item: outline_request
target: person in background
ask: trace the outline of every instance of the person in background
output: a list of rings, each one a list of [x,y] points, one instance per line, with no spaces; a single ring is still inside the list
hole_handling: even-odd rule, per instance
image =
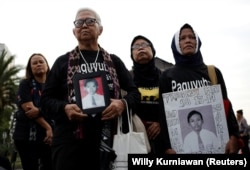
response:
[[[86,79],[84,83],[84,89],[87,93],[87,95],[82,98],[82,103],[83,109],[86,109],[96,107],[105,106],[105,104],[104,95],[98,94],[97,91],[99,86],[97,80],[94,78],[89,78],[91,79]]]
[[[119,57],[114,54],[110,54],[99,45],[98,40],[100,35],[102,34],[103,28],[100,16],[93,10],[89,8],[82,8],[77,11],[74,23],[73,33],[78,43],[76,47],[56,59],[48,76],[42,96],[41,101],[42,107],[47,113],[51,113],[55,121],[55,126],[52,147],[52,155],[54,170],[84,169],[99,170],[107,170],[111,168],[110,166],[116,155],[112,154],[113,136],[117,128],[117,117],[126,114],[125,109],[125,99],[128,104],[128,107],[135,110],[140,98],[140,94],[133,81],[129,71]],[[110,97],[110,104],[101,112],[92,111],[94,116],[89,116],[78,107],[76,103],[76,97],[73,80],[75,74],[84,74],[86,78],[87,76],[93,74],[104,73],[107,80],[107,87],[102,87],[107,89]],[[122,100],[120,89],[124,89],[127,93]]]
[[[218,151],[220,146],[219,143],[220,141],[218,140],[216,136],[213,132],[203,128],[204,120],[202,115],[199,111],[195,110],[193,110],[189,112],[187,117],[187,121],[192,131],[185,136],[183,144],[183,148],[185,153],[215,153],[217,149]]]
[[[17,93],[17,103],[18,109],[15,114],[16,118],[15,130],[14,128],[13,138],[15,146],[19,154],[21,161],[23,170],[52,170],[51,147],[50,145],[52,141],[53,133],[53,121],[41,110],[40,105],[40,99],[43,89],[46,78],[50,70],[48,63],[46,59],[41,53],[35,53],[30,56],[26,68],[26,75],[24,79],[20,82],[19,87]]]
[[[134,81],[138,89],[141,94],[141,100],[138,106],[138,110],[137,114],[142,120],[145,126],[150,143],[151,147],[151,154],[162,154],[163,152],[162,143],[160,139],[159,132],[160,134],[161,128],[159,122],[159,79],[161,74],[161,70],[155,66],[155,58],[156,52],[154,47],[151,41],[147,38],[141,35],[138,35],[133,38],[131,45],[131,58],[133,62],[131,73]]]
[[[243,110],[241,109],[239,110],[237,110],[237,120],[239,127],[239,135],[242,140],[244,144],[241,150],[242,152],[242,154],[248,154],[250,153],[249,146],[249,127],[247,121],[243,115]]]
[[[159,91],[160,91],[160,111],[163,121],[161,122],[164,139],[166,153],[172,152],[173,150],[171,147],[167,128],[166,115],[165,117],[164,104],[162,94],[165,93],[185,90],[188,89],[197,88],[208,85],[211,85],[211,82],[209,78],[207,66],[203,61],[202,55],[200,49],[201,45],[201,41],[198,35],[189,24],[184,24],[177,32],[173,37],[171,46],[173,54],[175,61],[175,65],[169,69],[165,70],[162,75],[160,79]],[[221,86],[224,105],[226,113],[227,123],[229,134],[229,140],[226,145],[225,149],[225,153],[229,154],[238,153],[238,126],[236,118],[230,100],[228,99],[226,86],[221,71],[215,67],[218,82]],[[205,81],[206,83],[202,83]]]

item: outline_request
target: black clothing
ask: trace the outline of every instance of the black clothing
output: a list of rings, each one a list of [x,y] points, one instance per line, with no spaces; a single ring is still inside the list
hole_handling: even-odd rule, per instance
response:
[[[183,56],[179,46],[179,42],[180,30],[174,36],[172,42],[172,50],[176,64],[171,68],[164,71],[160,79],[160,103],[161,113],[162,119],[161,117],[162,123],[162,135],[166,137],[164,137],[165,149],[171,148],[170,141],[168,134],[167,125],[162,96],[161,94],[171,92],[179,91],[207,86],[211,85],[211,82],[209,78],[207,67],[204,63],[202,57],[200,50],[201,44],[200,38],[195,32],[196,40],[196,51],[193,55],[187,56]],[[215,67],[216,74],[217,76],[218,82],[221,86],[222,94],[225,108],[228,128],[229,134],[230,135],[238,136],[238,125],[236,119],[230,100],[228,99],[226,86],[221,71]],[[225,103],[230,103],[226,105]]]
[[[145,126],[146,130],[147,130],[149,126],[147,123],[148,121],[153,122],[159,122],[159,79],[161,74],[161,70],[155,66],[155,49],[151,41],[145,37],[140,35],[137,36],[133,38],[131,45],[131,56],[133,63],[133,65],[131,73],[134,81],[141,95],[141,98],[140,103],[137,108],[138,108],[137,114],[141,119]],[[132,47],[136,41],[136,40],[141,39],[142,39],[148,42],[152,51],[153,57],[149,62],[145,64],[141,64],[135,61],[133,56]],[[155,139],[149,139],[150,144],[151,146],[151,150],[150,154],[161,154],[165,151],[163,151],[162,142],[159,134]]]
[[[12,170],[10,161],[9,160],[7,157],[7,156],[0,155],[0,170]]]
[[[13,137],[15,145],[21,159],[23,170],[38,170],[40,165],[38,164],[40,160],[46,170],[50,170],[52,168],[51,157],[51,147],[43,141],[46,134],[46,130],[42,127],[32,119],[30,119],[26,116],[24,111],[21,107],[22,103],[31,102],[37,107],[41,106],[40,105],[40,96],[43,88],[43,84],[36,82],[34,79],[32,80],[23,79],[19,84],[19,88],[17,94],[17,102],[18,110],[15,114],[16,118],[15,131],[14,129]],[[46,115],[41,112],[40,115],[46,117]],[[46,120],[50,123],[49,119]]]
[[[155,64],[154,57],[149,63],[145,64],[141,64],[134,62],[132,69],[133,73],[133,78],[136,85],[148,87],[153,87],[158,86],[159,80],[159,78],[161,74],[161,70],[156,67]]]
[[[13,139],[16,140],[29,140],[30,136],[31,125],[32,126],[34,126],[35,133],[35,137],[36,139],[41,141],[44,139],[45,135],[45,129],[35,122],[35,120],[30,119],[26,116],[24,111],[21,107],[22,104],[28,102],[32,101],[36,107],[40,107],[39,101],[40,99],[39,92],[41,96],[42,87],[43,89],[44,84],[39,83],[35,81],[36,87],[33,87],[32,80],[23,79],[19,84],[19,88],[17,94],[17,103],[18,109],[16,113],[15,114],[16,118],[15,131],[14,129]],[[45,116],[42,112],[38,114]],[[33,89],[36,88],[36,90]],[[36,96],[38,97],[33,97]]]
[[[57,59],[52,67],[47,79],[44,91],[41,99],[41,103],[44,110],[53,115],[52,115],[55,121],[56,125],[53,140],[53,145],[61,144],[62,143],[66,143],[74,138],[72,132],[72,128],[74,128],[74,124],[71,123],[65,113],[64,110],[65,105],[68,104],[68,97],[67,80],[68,58],[69,53],[65,54]],[[134,99],[138,97],[138,91],[135,86],[131,78],[129,71],[127,70],[125,66],[119,58],[114,55],[110,55],[113,61],[117,70],[118,78],[122,89],[124,89],[127,91],[134,91],[136,92],[124,97],[132,108],[136,108],[136,103],[138,102]],[[103,58],[99,57],[96,64],[103,62]],[[87,61],[89,56],[87,55],[85,57]],[[109,85],[111,82],[111,80],[107,80]],[[111,99],[114,95],[110,95]]]
[[[64,110],[65,105],[69,103],[69,98],[67,82],[68,66],[70,51],[56,59],[48,76],[41,100],[42,108],[52,115],[55,121],[55,126],[52,146],[54,167],[61,170],[76,169],[82,169],[85,167],[90,167],[94,170],[99,168],[99,156],[95,156],[99,154],[99,149],[101,137],[101,131],[104,125],[104,121],[101,121],[101,113],[97,113],[95,117],[89,117],[84,119],[82,124],[83,126],[83,139],[77,139],[74,134],[74,130],[76,129],[76,123],[69,120]],[[86,74],[94,72],[102,72],[106,75],[108,86],[110,97],[114,99],[114,88],[112,79],[104,62],[103,54],[100,53],[96,62],[93,61],[96,55],[96,51],[88,51],[84,50],[82,52],[87,63],[81,58],[80,61],[80,68],[79,73]],[[140,95],[130,76],[128,71],[122,61],[115,55],[110,55],[111,58],[115,66],[119,82],[121,88],[129,92],[127,96],[124,97],[131,108],[136,108],[137,98],[139,101]],[[115,125],[117,119],[111,121],[111,134],[114,134],[116,130]],[[61,166],[62,161],[64,166]],[[68,153],[65,156],[64,153]]]
[[[154,69],[147,69],[143,69],[143,65],[140,66],[140,69],[138,69],[138,63],[137,66],[133,66],[134,81],[137,86],[139,91],[141,95],[141,100],[137,107],[138,108],[137,115],[140,117],[144,124],[146,129],[149,127],[146,122],[149,121],[155,122],[159,122],[159,79],[161,72],[158,68],[154,67]],[[151,145],[151,154],[160,154],[163,152],[162,143],[160,139],[160,138],[159,134],[155,139],[151,139],[149,140]],[[150,71],[151,70],[150,74],[145,73],[149,71]],[[144,72],[141,70],[146,70],[148,71]],[[138,70],[142,71],[139,75],[138,73],[141,72]]]
[[[17,150],[21,159],[22,165],[23,170],[52,170],[52,158],[51,147],[47,144],[46,144],[42,141],[37,141],[19,140],[15,140],[14,142],[16,150]]]

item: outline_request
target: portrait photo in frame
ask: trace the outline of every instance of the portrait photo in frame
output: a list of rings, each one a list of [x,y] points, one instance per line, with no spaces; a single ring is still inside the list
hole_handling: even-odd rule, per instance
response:
[[[225,148],[229,139],[229,135],[228,131],[227,122],[224,106],[221,89],[220,85],[214,85],[212,86],[207,86],[179,91],[164,93],[162,94],[164,105],[165,114],[167,123],[169,137],[172,148],[179,154],[221,154],[225,153]]]
[[[96,113],[101,112],[109,105],[110,101],[110,97],[109,95],[107,81],[105,76],[104,73],[98,73],[84,74],[76,73],[73,78],[73,81],[76,99],[76,104],[82,109],[83,113],[96,115]]]

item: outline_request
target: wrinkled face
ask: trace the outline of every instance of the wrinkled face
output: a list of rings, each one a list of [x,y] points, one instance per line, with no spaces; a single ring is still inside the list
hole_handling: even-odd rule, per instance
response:
[[[195,53],[196,45],[197,45],[196,43],[196,39],[195,35],[192,30],[188,28],[184,28],[181,32],[179,38],[179,42],[180,48],[182,52],[182,54],[186,56],[193,55]]]
[[[199,114],[195,114],[191,116],[189,120],[189,124],[192,129],[197,132],[199,132],[202,128],[203,121]]]
[[[137,39],[134,43],[132,47],[132,54],[134,61],[140,64],[145,64],[149,62],[153,57],[152,49],[151,48],[151,44],[149,44],[146,40],[142,39]]]
[[[48,67],[46,62],[44,58],[40,55],[35,55],[31,58],[30,63],[31,69],[33,74],[36,76],[46,74],[48,70]]]
[[[102,32],[102,26],[100,26],[94,14],[90,11],[81,11],[83,12],[79,12],[75,20],[75,27],[73,30],[73,32],[76,38],[79,42],[93,41],[97,41],[97,40],[99,36]]]

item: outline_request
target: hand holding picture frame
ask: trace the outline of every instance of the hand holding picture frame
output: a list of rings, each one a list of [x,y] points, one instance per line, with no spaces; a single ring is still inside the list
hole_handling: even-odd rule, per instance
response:
[[[110,101],[110,97],[109,95],[107,81],[105,77],[104,73],[101,72],[99,73],[83,74],[77,73],[74,75],[73,80],[74,87],[76,99],[76,104],[82,109],[83,113],[94,115],[99,112],[101,112],[109,105]]]

